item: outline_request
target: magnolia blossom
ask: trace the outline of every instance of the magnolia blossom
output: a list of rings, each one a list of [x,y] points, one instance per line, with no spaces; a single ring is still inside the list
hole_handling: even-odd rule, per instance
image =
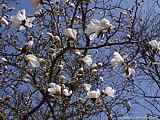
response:
[[[124,59],[123,58],[118,52],[114,52],[113,55],[113,59],[112,57],[111,62],[112,66],[118,66],[116,65],[120,64],[124,63]]]
[[[107,96],[114,97],[115,96],[114,93],[115,95],[115,90],[113,89],[111,88],[113,87],[106,87],[103,91],[103,93],[107,95]]]
[[[63,94],[68,97],[69,96],[72,94],[72,90],[68,91],[70,90],[68,88],[64,88],[63,90]]]
[[[98,88],[95,92],[95,90],[87,92],[87,96],[90,98],[99,98],[101,94],[100,90]]]
[[[7,62],[7,59],[3,57],[0,57],[0,63]]]
[[[86,64],[90,66],[92,64],[92,60],[91,55],[86,55],[83,59],[82,57],[82,61]]]
[[[98,70],[94,68],[94,69],[91,70],[91,73],[94,75],[96,75],[98,71]]]
[[[71,28],[67,28],[66,30],[65,28],[65,35],[69,38],[74,39],[72,40],[76,40],[77,32],[76,30]]]
[[[26,44],[29,48],[33,48],[32,47],[34,43],[35,42],[31,40],[27,42]]]
[[[31,28],[33,26],[32,23],[35,18],[33,17],[28,18],[26,15],[26,11],[24,9],[19,11],[18,12],[16,16],[12,16],[11,19],[12,25],[15,27],[19,27],[19,30],[24,30],[25,28],[26,27]]]
[[[97,64],[95,63],[93,63],[92,66],[93,68],[97,68]]]
[[[97,65],[100,67],[104,66],[103,65],[103,63],[98,63]]]
[[[154,49],[156,50],[160,50],[160,41],[154,40],[153,40],[149,42],[150,46]]]
[[[8,22],[4,17],[0,16],[0,23],[4,23],[2,24],[8,25],[9,23]]]
[[[86,31],[85,31],[88,36],[90,36],[91,41],[92,40],[97,37],[98,34],[103,31],[104,32],[105,32],[112,28],[112,24],[111,26],[110,21],[104,18],[100,20],[100,21],[96,19],[92,19],[88,25],[87,26]]]
[[[81,54],[80,50],[76,49],[75,48],[74,53],[77,55],[81,55]]]
[[[84,90],[88,92],[89,90],[90,92],[91,86],[90,84],[89,84],[84,83],[83,86]]]
[[[55,83],[51,83],[49,84],[50,88],[48,88],[48,92],[52,95],[56,95],[61,94],[61,89],[62,89],[60,85],[58,85]]]
[[[35,68],[40,66],[40,64],[38,58],[32,54],[28,54],[27,56],[26,54],[26,59],[31,65],[31,66]]]

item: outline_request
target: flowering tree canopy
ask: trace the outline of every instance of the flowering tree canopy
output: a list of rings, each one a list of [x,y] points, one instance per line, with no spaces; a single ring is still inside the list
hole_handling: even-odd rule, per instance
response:
[[[24,9],[16,6],[20,3],[14,4],[8,0],[3,0],[0,3],[0,120],[8,120],[77,120],[90,119],[107,120],[118,120],[130,116],[134,117],[138,116],[142,117],[146,116],[160,118],[160,23],[160,4],[158,0],[68,0],[30,0],[31,4],[28,8],[33,10],[30,14]]]

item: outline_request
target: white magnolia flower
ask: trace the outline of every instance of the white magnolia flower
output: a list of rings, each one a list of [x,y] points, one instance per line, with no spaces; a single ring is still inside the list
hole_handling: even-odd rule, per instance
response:
[[[98,71],[97,69],[92,69],[91,72],[93,75],[96,75]]]
[[[77,32],[76,30],[71,28],[67,28],[66,30],[65,28],[65,35],[69,38],[74,39],[72,40],[76,40]]]
[[[93,68],[97,68],[97,64],[95,63],[93,63],[92,66]]]
[[[48,88],[48,92],[52,95],[57,95],[61,94],[61,86],[56,84],[57,83],[51,83],[49,84],[50,88]]]
[[[84,68],[82,67],[78,69],[78,72],[83,73],[84,72]]]
[[[86,31],[85,31],[88,36],[90,36],[91,41],[92,40],[97,37],[98,34],[103,31],[103,32],[107,31],[112,28],[112,24],[111,26],[110,21],[104,18],[103,19],[99,21],[100,20],[94,19],[93,18],[87,26]]]
[[[40,64],[38,58],[32,54],[28,54],[27,56],[26,54],[26,59],[31,65],[31,66],[35,68],[40,66]]]
[[[33,48],[32,47],[34,43],[35,42],[31,40],[27,42],[26,44],[29,48]]]
[[[0,23],[7,25],[10,24],[8,22],[4,17],[0,16]]]
[[[89,90],[90,92],[91,86],[90,84],[89,84],[84,83],[83,86],[84,90],[88,92]]]
[[[87,92],[87,96],[90,98],[99,98],[101,94],[99,89],[98,88],[95,92],[95,90]]]
[[[7,59],[3,57],[0,57],[0,63],[7,62]]]
[[[91,55],[86,55],[83,59],[82,57],[82,61],[86,64],[90,66],[91,65],[93,61],[92,60]]]
[[[153,49],[160,50],[160,41],[154,40],[153,40],[149,42],[150,45]]]
[[[113,27],[109,20],[105,19],[107,18],[102,18],[104,19],[101,19],[100,24],[103,29],[101,30],[107,30],[112,28]]]
[[[77,55],[81,55],[81,54],[80,50],[76,49],[75,48],[74,53]]]
[[[12,16],[11,19],[12,25],[15,27],[19,27],[19,30],[24,30],[25,28],[26,27],[31,28],[33,26],[32,23],[35,18],[33,17],[28,18],[26,15],[26,11],[24,9],[19,11],[18,12],[16,16]]]
[[[66,88],[64,89],[63,90],[63,94],[68,97],[69,96],[72,94],[72,90],[68,91],[70,90]]]
[[[97,65],[100,67],[104,66],[103,65],[103,63],[98,63]]]
[[[112,57],[111,62],[112,66],[116,66],[120,64],[124,63],[124,59],[123,58],[118,52],[114,52],[113,55],[113,59]]]
[[[114,93],[115,95],[115,91],[116,90],[112,89],[112,87],[106,87],[104,91],[103,89],[103,93],[107,95],[107,96],[114,97],[115,96]]]

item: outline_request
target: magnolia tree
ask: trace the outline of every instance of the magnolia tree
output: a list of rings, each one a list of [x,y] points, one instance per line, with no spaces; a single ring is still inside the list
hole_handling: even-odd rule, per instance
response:
[[[28,10],[34,8],[30,16],[25,9],[21,9],[15,4],[11,4],[11,1],[3,0],[0,4],[0,85],[0,119],[3,120],[28,120],[79,120],[86,119],[113,120],[124,119],[128,116],[153,117],[160,117],[160,36],[160,30],[159,1],[154,1],[132,0],[51,0],[32,0],[32,6],[28,6]]]

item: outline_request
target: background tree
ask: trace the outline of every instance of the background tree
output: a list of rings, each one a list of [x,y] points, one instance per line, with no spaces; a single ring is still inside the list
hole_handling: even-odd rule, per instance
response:
[[[33,12],[31,15],[27,14],[26,10],[17,8],[18,2],[14,5],[12,1],[7,1],[3,0],[0,4],[0,21],[1,25],[0,30],[0,95],[0,119],[41,120],[51,119],[55,120],[80,119],[100,119],[117,120],[123,117],[130,116],[145,116],[160,118],[160,44],[160,28],[159,5],[158,1],[136,0],[129,1],[125,0],[36,0],[32,0],[33,8]]]

